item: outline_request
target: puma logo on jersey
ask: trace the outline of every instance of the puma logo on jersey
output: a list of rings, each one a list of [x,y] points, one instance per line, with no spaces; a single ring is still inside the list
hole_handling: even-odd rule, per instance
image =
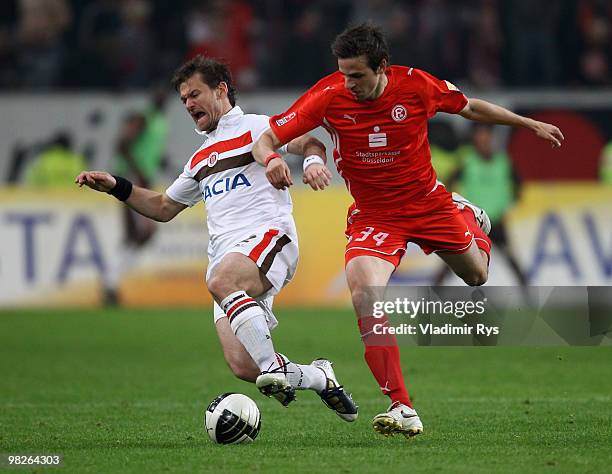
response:
[[[344,114],[343,118],[345,118],[352,121],[354,124],[355,126],[356,124],[356,114],[355,116],[351,116],[347,114]]]
[[[236,244],[237,247],[241,247],[247,244],[252,240],[258,236],[254,234],[250,236]]]
[[[211,197],[219,195],[236,189],[242,186],[248,187],[252,186],[244,174],[240,173],[236,175],[223,178],[216,181],[211,185],[206,185],[204,189],[204,201]]]
[[[466,231],[464,235],[465,236],[467,237],[472,235],[470,231]]]

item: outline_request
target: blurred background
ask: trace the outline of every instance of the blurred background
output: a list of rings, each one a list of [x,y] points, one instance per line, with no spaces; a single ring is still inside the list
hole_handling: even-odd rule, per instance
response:
[[[203,281],[207,240],[203,204],[184,212],[169,224],[156,224],[131,214],[108,196],[75,187],[73,177],[83,169],[103,169],[130,176],[135,182],[164,191],[202,141],[169,83],[173,70],[199,52],[223,59],[230,65],[238,88],[238,103],[246,112],[272,114],[282,112],[309,86],[337,68],[328,45],[348,24],[371,20],[382,26],[388,37],[393,63],[422,68],[459,86],[466,94],[499,103],[519,113],[559,125],[567,139],[562,149],[554,151],[527,131],[475,126],[459,117],[441,114],[429,123],[432,158],[441,181],[486,208],[494,223],[490,285],[608,285],[612,284],[612,4],[606,0],[536,2],[529,0],[289,1],[19,0],[4,0],[0,6],[0,306],[61,305],[191,306],[211,302]],[[300,184],[301,162],[294,158],[291,168],[297,184],[292,190],[301,248],[301,261],[295,280],[277,299],[286,306],[342,306],[350,304],[343,273],[344,221],[350,198],[336,174],[333,188],[315,194]],[[461,283],[445,271],[439,258],[424,256],[417,247],[409,246],[406,258],[394,276],[394,282],[423,285]],[[331,155],[331,141],[320,130],[315,134],[324,140]]]

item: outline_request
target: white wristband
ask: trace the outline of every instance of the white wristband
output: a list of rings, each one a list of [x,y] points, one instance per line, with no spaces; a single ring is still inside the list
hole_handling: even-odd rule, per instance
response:
[[[325,165],[324,161],[320,156],[316,155],[309,155],[311,156],[306,157],[303,162],[303,171],[305,172],[308,167],[312,164],[316,163],[318,164]]]

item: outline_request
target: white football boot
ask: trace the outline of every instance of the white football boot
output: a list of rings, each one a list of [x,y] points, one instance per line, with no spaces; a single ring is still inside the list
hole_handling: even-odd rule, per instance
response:
[[[401,434],[408,438],[415,436],[423,432],[423,425],[415,410],[399,402],[394,402],[389,408],[387,412],[376,415],[372,420],[372,424],[375,431],[385,436],[392,436],[396,434]]]
[[[358,416],[358,407],[353,400],[351,394],[344,391],[343,386],[339,384],[333,369],[333,363],[326,359],[317,359],[310,364],[324,372],[326,379],[326,388],[319,393],[322,401],[327,407],[335,411],[339,417],[348,422],[352,422],[356,420]]]
[[[257,378],[255,383],[260,392],[266,396],[275,398],[284,406],[288,406],[291,402],[295,400],[295,388],[290,385],[285,374],[281,371],[271,371],[269,372],[262,372]]]
[[[491,228],[491,223],[489,218],[485,210],[479,207],[472,203],[464,197],[457,193],[453,191],[452,196],[452,201],[456,204],[457,208],[461,210],[467,207],[472,211],[475,217],[476,221],[485,234],[489,235]]]

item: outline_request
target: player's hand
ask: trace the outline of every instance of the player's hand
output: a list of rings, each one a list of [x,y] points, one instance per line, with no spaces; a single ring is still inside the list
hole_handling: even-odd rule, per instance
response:
[[[287,163],[281,158],[271,159],[266,168],[266,176],[271,184],[277,189],[282,190],[294,184],[293,183]]]
[[[564,140],[564,137],[562,133],[559,128],[551,124],[536,121],[533,127],[533,129],[537,136],[551,143],[552,148],[559,148]]]
[[[114,188],[116,184],[116,180],[111,174],[101,171],[83,171],[76,177],[75,182],[77,184],[81,187],[85,185],[97,191],[107,192]]]
[[[313,163],[308,166],[304,172],[303,178],[303,182],[311,186],[314,191],[322,190],[330,184],[332,176],[331,173],[327,167],[318,163]]]

